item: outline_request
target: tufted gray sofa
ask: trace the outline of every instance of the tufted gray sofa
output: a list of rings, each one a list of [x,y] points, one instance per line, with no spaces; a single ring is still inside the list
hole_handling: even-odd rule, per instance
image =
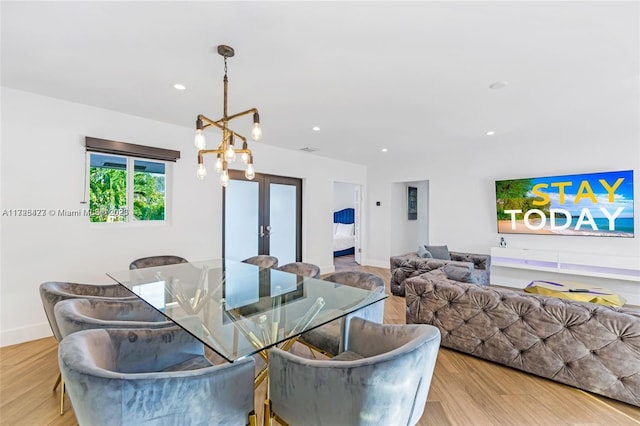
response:
[[[576,302],[545,296],[529,294],[516,290],[497,287],[485,287],[449,280],[442,271],[434,271],[406,280],[406,324],[421,323],[433,325],[441,329],[442,346],[450,348],[588,391],[631,404],[640,406],[640,308],[634,307],[613,308],[591,303]]]
[[[489,255],[458,252],[451,251],[450,254],[451,260],[444,260],[432,258],[421,258],[416,251],[390,257],[390,289],[393,295],[405,296],[405,281],[409,278],[421,275],[427,272],[441,268],[448,264],[464,267],[468,267],[472,269],[472,273],[478,284],[489,284],[489,279],[491,259]]]

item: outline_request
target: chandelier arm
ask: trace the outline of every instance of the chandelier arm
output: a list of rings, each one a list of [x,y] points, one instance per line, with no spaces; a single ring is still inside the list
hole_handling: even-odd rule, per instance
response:
[[[202,115],[198,116],[201,121],[208,123],[202,125],[202,129],[205,129],[209,127],[214,126],[220,129],[221,130],[226,131],[232,134],[233,134],[233,136],[238,138],[242,140],[243,142],[247,142],[247,138],[239,134],[225,126],[218,123],[223,120],[221,120],[217,122],[210,119]]]
[[[199,115],[198,118],[202,121],[206,123],[207,124],[203,124],[202,128],[204,129],[211,126],[214,126],[222,130],[224,130],[227,128],[223,125],[219,123],[223,120],[215,121],[210,119],[203,115]]]
[[[199,150],[198,152],[198,156],[200,159],[203,155],[208,154],[213,154],[211,153],[219,154],[223,154],[224,152],[224,150],[220,149],[210,149],[206,150]]]
[[[199,150],[197,155],[200,158],[207,154],[224,154],[225,150],[221,149],[210,149],[206,150]],[[244,154],[242,153],[252,154],[252,151],[249,149],[235,149],[236,154]]]
[[[227,117],[226,118],[226,121],[229,121],[236,118],[246,115],[254,113],[258,113],[258,112],[257,108],[254,108],[238,113],[232,115]],[[225,118],[218,120],[218,123],[223,121],[224,119]]]

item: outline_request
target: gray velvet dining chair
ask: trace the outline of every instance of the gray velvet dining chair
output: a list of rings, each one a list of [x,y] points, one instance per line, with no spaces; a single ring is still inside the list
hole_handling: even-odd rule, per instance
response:
[[[348,333],[344,334],[344,330],[349,330],[349,321],[353,318],[357,317],[366,319],[378,323],[382,323],[384,315],[384,300],[382,300],[355,311],[338,320],[332,321],[322,326],[306,332],[299,337],[298,342],[303,344],[328,356],[334,356],[343,351],[348,337]],[[324,276],[322,280],[359,288],[379,293],[385,293],[385,285],[383,280],[378,276],[371,273],[356,271],[343,271]],[[331,305],[329,301],[326,308],[331,310]]]
[[[276,268],[278,265],[278,261],[277,257],[272,256],[268,255],[256,255],[258,256],[253,256],[243,260],[242,262],[251,264],[256,265],[262,268]]]
[[[59,347],[59,364],[79,426],[92,425],[238,425],[255,424],[254,403],[254,377],[255,361],[250,356],[233,363],[214,365],[206,360],[202,343],[181,329],[175,328],[160,329],[98,329],[79,331],[64,338]]]
[[[316,265],[308,263],[302,262],[293,262],[274,268],[278,270],[295,274],[307,277],[316,278],[320,278],[320,268]]]
[[[39,290],[45,313],[55,339],[59,342],[63,339],[55,317],[54,308],[57,303],[63,300],[78,298],[86,298],[100,300],[137,300],[138,298],[126,288],[117,284],[109,285],[98,285],[82,283],[77,283],[53,281],[41,283]],[[64,391],[61,391],[60,400],[60,413],[62,414],[64,410]],[[54,384],[53,391],[55,391],[61,382],[61,376],[59,373]]]
[[[73,333],[84,330],[91,329],[118,328],[158,328],[175,327],[175,323],[169,320],[162,314],[140,299],[132,300],[106,300],[78,298],[63,300],[54,305],[54,314],[62,339]],[[62,379],[60,410],[62,415],[64,411],[64,399],[65,383]]]
[[[169,320],[161,313],[142,300],[103,300],[81,299],[69,299],[58,302],[53,309],[59,329],[63,338],[73,333],[89,329],[120,328],[157,328],[174,327],[175,323]]]
[[[331,359],[321,360],[312,360],[275,348],[271,349],[269,357],[269,390],[271,415],[283,424],[296,425],[329,425],[333,426],[382,425],[415,425],[423,415],[440,344],[440,331],[431,325],[399,325],[379,324],[354,317],[350,323],[348,350]]]
[[[108,285],[95,285],[91,284],[50,281],[41,284],[39,290],[44,310],[54,336],[57,341],[61,341],[63,336],[61,334],[54,313],[54,308],[57,303],[63,300],[70,299],[79,298],[101,300],[138,300],[138,297],[124,287],[118,284]]]
[[[130,263],[129,268],[130,270],[161,266],[184,263],[188,263],[188,260],[182,257],[173,255],[159,255],[157,256],[152,256],[140,258],[135,260]]]

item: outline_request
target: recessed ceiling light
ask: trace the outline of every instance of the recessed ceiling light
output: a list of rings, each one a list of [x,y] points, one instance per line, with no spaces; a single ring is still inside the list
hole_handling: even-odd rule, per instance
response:
[[[320,127],[316,126],[315,126],[311,129],[314,131],[320,131]]]
[[[486,134],[487,136],[491,136],[495,135],[495,132],[493,131],[487,131]]]
[[[175,83],[173,87],[178,90],[186,90],[186,86],[185,86],[182,84],[177,83],[176,85]]]
[[[506,81],[497,81],[489,85],[489,88],[492,89],[501,89],[507,87],[509,83]]]
[[[381,149],[382,152],[388,152],[388,149],[386,148]]]

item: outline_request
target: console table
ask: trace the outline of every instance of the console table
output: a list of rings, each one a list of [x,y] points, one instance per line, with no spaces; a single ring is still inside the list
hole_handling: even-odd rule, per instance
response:
[[[523,288],[530,282],[534,280],[567,280],[606,287],[623,296],[629,304],[640,305],[640,259],[636,257],[624,256],[613,256],[568,252],[495,247],[491,249],[491,283],[508,287]]]

